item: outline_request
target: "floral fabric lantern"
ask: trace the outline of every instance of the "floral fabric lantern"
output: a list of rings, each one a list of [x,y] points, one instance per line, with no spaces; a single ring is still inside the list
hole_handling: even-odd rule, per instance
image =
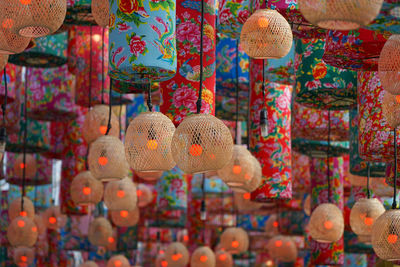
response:
[[[381,8],[380,12],[373,22],[366,26],[365,28],[381,33],[385,35],[396,34],[400,34],[400,23],[398,13],[398,8],[400,1],[398,0],[385,0]]]
[[[302,40],[298,39],[295,41],[296,49],[295,60],[296,82],[296,101],[304,105],[315,108],[328,109],[347,109],[356,104],[356,92],[357,88],[356,73],[351,71],[337,68],[327,65],[322,59],[325,43],[323,40],[314,39],[310,40]]]
[[[163,176],[157,181],[156,188],[158,193],[157,196],[157,207],[162,210],[169,209],[167,210],[183,209],[187,209],[187,201],[188,185],[186,180],[186,176],[178,167],[174,167],[172,170],[164,172]]]

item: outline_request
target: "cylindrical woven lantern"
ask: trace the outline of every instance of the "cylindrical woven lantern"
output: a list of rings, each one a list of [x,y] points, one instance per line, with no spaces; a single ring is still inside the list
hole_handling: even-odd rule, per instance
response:
[[[47,228],[46,229],[46,225],[44,223],[43,216],[40,214],[35,214],[34,219],[33,218],[35,225],[36,225],[38,230],[38,234],[41,235],[45,233]]]
[[[134,210],[136,206],[137,200],[137,196],[136,187],[130,178],[125,178],[123,179],[109,182],[106,186],[104,192],[104,202],[109,210],[115,211],[128,210]]]
[[[9,243],[13,246],[23,246],[32,247],[36,243],[38,235],[38,230],[33,220],[27,217],[18,217],[11,221],[8,227],[7,232],[7,236]]]
[[[203,247],[199,247],[192,253],[191,257],[190,266],[195,267],[215,267],[216,265],[216,260],[214,252],[208,247],[206,246],[201,246]]]
[[[105,135],[107,131],[107,127],[109,118],[109,106],[103,105],[96,105],[86,114],[84,123],[82,129],[83,136],[85,140],[89,144],[96,140],[101,136]],[[111,127],[108,135],[118,137],[119,135],[119,124],[117,116],[111,111]]]
[[[387,261],[391,261],[400,260],[400,244],[399,235],[400,211],[397,209],[388,210],[379,217],[373,225],[371,239],[374,250],[378,257],[382,259]]]
[[[31,39],[32,38],[20,36],[21,35],[17,34],[13,33],[9,28],[5,28],[3,26],[0,30],[0,53],[3,54],[17,54],[23,52],[28,46]]]
[[[87,261],[83,262],[83,263],[78,266],[80,267],[98,267],[98,264],[96,262],[92,261]]]
[[[112,227],[110,223],[107,219],[102,217],[98,217],[93,220],[89,225],[88,238],[91,244],[97,246],[108,246],[111,240],[112,236]]]
[[[216,266],[221,267],[233,267],[233,259],[231,254],[225,251],[221,250],[220,250],[215,253],[216,261]]]
[[[277,58],[281,58],[287,55],[291,48],[293,41],[293,37],[290,25],[289,24],[284,17],[275,10],[259,9],[249,17],[243,25],[240,37],[240,44],[242,49],[251,57],[256,59]]]
[[[13,258],[15,265],[23,267],[28,266],[33,263],[33,262],[35,258],[35,249],[33,248],[20,246],[20,247],[15,248],[13,251]]]
[[[188,249],[181,243],[179,242],[176,242],[169,244],[165,251],[165,257],[167,261],[168,265],[166,266],[171,267],[185,267],[189,262],[189,253]]]
[[[159,112],[144,112],[132,120],[128,127],[125,139],[125,149],[126,157],[131,168],[137,171],[163,171],[172,169],[176,165],[173,159],[171,151],[171,144],[173,135],[175,131],[175,127],[171,120],[166,116]]]
[[[137,197],[138,201],[137,202],[137,206],[140,208],[142,208],[146,206],[152,202],[153,198],[153,193],[152,191],[147,185],[143,184],[138,184],[137,187]]]
[[[17,217],[21,216],[23,217],[27,217],[31,219],[34,219],[35,215],[35,210],[33,202],[27,197],[23,197],[23,212],[21,209],[21,203],[22,199],[19,197],[12,201],[8,209],[8,216],[10,220],[11,221]]]
[[[136,208],[132,210],[127,210],[111,211],[111,219],[114,224],[120,227],[128,227],[135,226],[139,222],[140,216],[140,209]]]
[[[238,192],[234,193],[234,202],[236,207],[238,211],[246,213],[251,211],[255,211],[261,208],[264,205],[261,203],[253,202],[250,200],[251,196],[250,193],[236,193]]]
[[[49,208],[44,212],[43,217],[45,224],[48,229],[57,230],[60,228],[64,227],[67,222],[67,216],[61,213],[60,206],[53,206]]]
[[[27,179],[31,179],[35,177],[37,171],[36,160],[33,154],[26,154],[25,157],[25,165],[23,161],[23,156],[21,153],[16,159],[13,167],[15,175],[18,178],[23,178],[23,171],[25,168],[25,178]]]
[[[267,248],[269,255],[274,259],[283,262],[295,262],[297,258],[298,253],[296,245],[293,240],[289,237],[288,237],[280,235],[272,238],[268,241]]]
[[[393,95],[389,92],[387,90],[384,94],[382,101],[382,110],[383,116],[387,123],[391,128],[396,128],[399,124],[400,126],[400,117],[399,113],[400,109],[400,100],[399,102],[397,95]]]
[[[233,227],[232,227],[225,229],[225,231],[221,234],[220,241],[221,247],[227,251],[232,254],[237,254],[242,253],[248,250],[249,244],[249,238],[247,232],[241,228]]]
[[[100,202],[103,196],[103,190],[104,192],[103,184],[98,180],[93,177],[90,171],[84,171],[75,176],[71,184],[70,188],[71,198],[76,205],[83,205],[96,204]]]
[[[109,1],[105,0],[93,0],[91,3],[91,11],[93,16],[95,20],[98,25],[105,28],[109,25],[110,18],[109,9],[110,8]]]
[[[184,120],[175,131],[172,141],[172,151],[173,157],[178,167],[186,173],[197,173],[201,172],[219,170],[232,158],[233,148],[233,140],[229,130],[222,121],[211,115],[207,114],[194,114]]]
[[[272,214],[265,223],[264,230],[265,232],[268,237],[272,237],[278,235],[279,233],[279,226],[278,215],[276,214]]]
[[[337,30],[353,30],[369,24],[378,15],[383,2],[383,0],[351,0],[347,1],[339,0],[324,1],[314,0],[299,0],[298,3],[300,11],[309,22],[322,28]]]
[[[378,73],[383,89],[395,95],[399,95],[400,93],[400,40],[400,34],[394,34],[388,39],[383,48],[380,55],[378,65]]]
[[[131,266],[128,259],[125,256],[121,255],[117,255],[112,257],[111,257],[107,263],[107,267],[129,267]]]
[[[321,243],[329,243],[338,241],[342,237],[344,230],[344,220],[342,212],[335,204],[325,203],[318,206],[312,213],[310,218],[309,227],[309,231],[312,238],[317,241]]]
[[[381,202],[375,198],[370,199],[360,198],[354,205],[351,210],[350,215],[350,225],[353,232],[358,235],[359,241],[365,243],[371,243],[371,234],[373,225],[378,217],[382,215],[385,211],[385,209]]]
[[[89,170],[95,178],[103,181],[118,180],[123,178],[128,175],[129,167],[125,156],[123,143],[117,137],[105,135],[100,137],[90,145],[89,154],[88,153]]]
[[[135,171],[135,173],[139,178],[149,182],[158,180],[158,179],[162,177],[163,173],[163,171],[149,172],[141,172]]]

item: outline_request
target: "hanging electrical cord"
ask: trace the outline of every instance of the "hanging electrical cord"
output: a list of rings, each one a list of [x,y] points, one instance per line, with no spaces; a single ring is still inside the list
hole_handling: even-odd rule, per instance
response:
[[[393,198],[392,209],[397,209],[396,194],[397,196],[397,130],[395,127],[394,132],[394,179],[393,194]]]
[[[102,27],[102,76],[102,83],[101,100],[101,104],[104,104],[104,85],[105,79],[104,75],[105,61],[105,44],[104,40],[105,36],[105,29],[106,28]]]
[[[370,199],[370,162],[368,162],[367,165],[367,198]]]
[[[2,109],[3,116],[2,120],[3,124],[1,128],[0,129],[0,145],[1,145],[0,149],[1,157],[5,157],[4,156],[6,143],[6,112],[8,93],[7,74],[6,70],[7,66],[5,66],[4,69],[4,84],[5,90],[4,101],[1,107]],[[1,160],[3,158],[0,158],[0,159]]]
[[[150,112],[154,111],[153,110],[152,98],[151,91],[151,83],[150,81],[147,85],[147,95],[148,93],[147,102],[147,106]]]
[[[122,100],[122,94],[120,94],[120,99],[119,97],[120,105],[118,118],[119,122],[119,139],[122,140],[122,105],[123,107]]]
[[[263,58],[262,63],[262,104],[263,106],[260,112],[260,129],[261,135],[264,139],[265,138],[268,136],[268,130],[267,111],[265,105],[265,65],[265,61]]]
[[[24,115],[23,113],[24,119],[24,125],[23,130],[24,128],[23,145],[23,162],[22,175],[23,177],[22,181],[21,206],[21,211],[24,211],[24,198],[26,194],[25,190],[26,176],[26,152],[27,132],[27,101],[28,81],[28,70],[29,69],[25,68],[25,80],[24,101]]]
[[[330,203],[332,202],[331,195],[331,190],[330,173],[330,138],[331,128],[330,111],[328,108],[328,129],[327,146],[327,174],[328,192],[328,202]]]
[[[199,94],[198,99],[196,103],[196,107],[197,109],[196,113],[198,114],[201,112],[202,102],[203,81],[203,53],[204,55],[203,48],[204,26],[204,0],[201,0],[201,19],[200,26],[201,26],[200,35],[200,79]]]
[[[110,83],[109,96],[109,115],[108,119],[107,130],[105,134],[106,135],[108,135],[110,130],[112,126],[111,125],[112,109],[112,83]]]

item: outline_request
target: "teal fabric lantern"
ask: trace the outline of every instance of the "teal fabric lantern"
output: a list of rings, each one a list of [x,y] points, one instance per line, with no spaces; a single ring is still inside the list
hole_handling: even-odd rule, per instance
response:
[[[134,0],[110,0],[109,56],[110,70],[109,74],[113,80],[129,81],[132,83],[148,83],[151,81],[162,81],[170,79],[175,75],[177,66],[177,57],[175,33],[176,29],[176,12],[175,1],[170,0],[164,1],[152,1],[146,0],[142,1]]]

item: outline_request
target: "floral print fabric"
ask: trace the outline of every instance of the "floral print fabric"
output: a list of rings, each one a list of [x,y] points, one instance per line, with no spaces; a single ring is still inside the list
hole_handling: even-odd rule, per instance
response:
[[[373,22],[368,25],[365,26],[365,28],[375,31],[379,32],[385,35],[395,34],[399,34],[400,32],[400,21],[397,16],[394,15],[394,8],[398,7],[400,3],[400,1],[398,0],[385,0],[382,6],[379,14],[375,19]]]
[[[310,186],[310,181],[311,177],[310,176],[310,157],[301,154],[294,151],[292,151],[292,169],[293,183],[293,187],[294,191],[299,192],[309,192]]]
[[[186,176],[178,167],[174,167],[172,170],[164,172],[163,176],[158,180],[156,186],[158,194],[157,197],[157,207],[162,210],[166,209],[170,210],[183,209],[187,209],[187,201],[188,185],[186,180]]]

